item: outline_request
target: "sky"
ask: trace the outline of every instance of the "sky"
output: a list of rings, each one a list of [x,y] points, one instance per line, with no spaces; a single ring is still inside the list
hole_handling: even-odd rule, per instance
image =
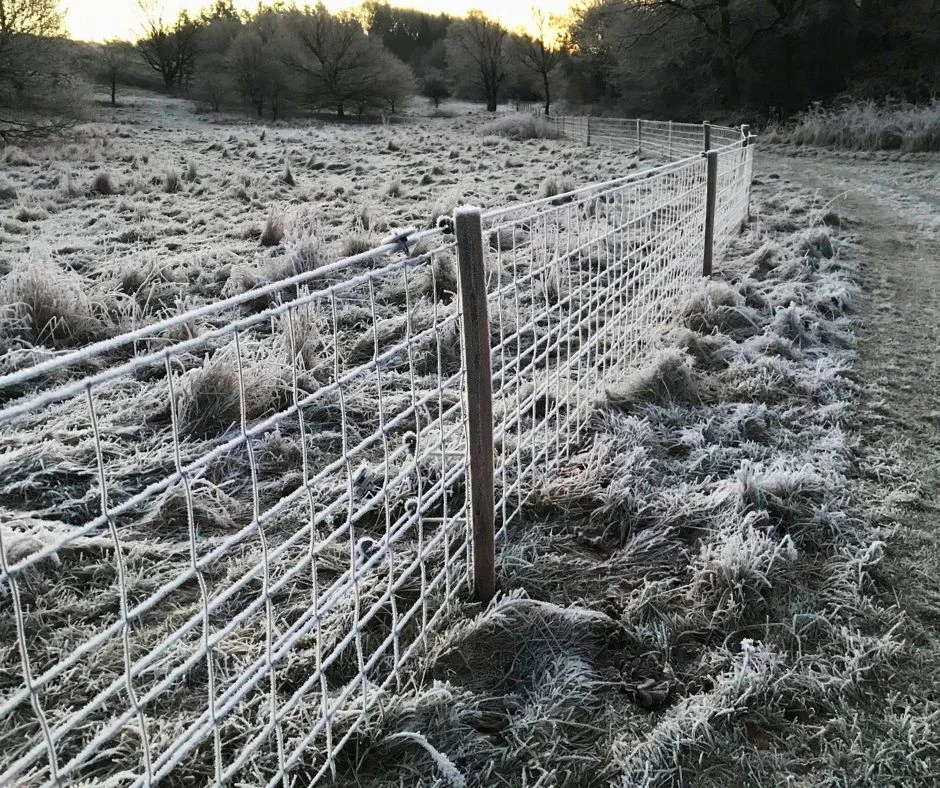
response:
[[[100,41],[112,38],[134,39],[142,32],[141,13],[137,0],[61,0],[61,7],[66,11],[66,25],[73,39]],[[460,16],[472,9],[479,9],[489,16],[498,19],[505,26],[513,30],[531,25],[531,8],[536,5],[545,12],[555,14],[567,12],[571,0],[404,0],[390,3],[436,13],[444,12]],[[209,4],[211,0],[162,0],[163,18],[173,18],[182,9],[196,11]],[[361,0],[326,0],[326,6],[333,11],[360,5]],[[235,0],[235,6],[241,9],[253,9],[257,7],[257,0]]]

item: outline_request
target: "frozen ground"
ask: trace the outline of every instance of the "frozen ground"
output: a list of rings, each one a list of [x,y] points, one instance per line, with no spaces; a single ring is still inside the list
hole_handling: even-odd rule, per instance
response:
[[[490,208],[538,197],[549,177],[586,184],[632,167],[631,156],[600,159],[593,151],[563,140],[531,140],[520,143],[486,134],[482,129],[492,117],[460,103],[443,112],[457,117],[432,117],[423,109],[385,124],[288,123],[269,126],[194,114],[189,103],[137,94],[116,110],[102,109],[101,121],[78,128],[73,139],[24,152],[12,147],[5,150],[2,171],[2,241],[6,266],[14,265],[27,248],[43,251],[62,265],[92,275],[152,265],[169,276],[189,274],[188,290],[215,296],[231,266],[252,263],[279,253],[259,248],[259,239],[270,215],[285,224],[288,245],[295,225],[312,230],[338,254],[349,237],[375,242],[391,227],[424,226],[462,200]],[[113,194],[101,194],[95,181],[106,174]]]
[[[909,157],[893,155],[842,156],[829,153],[806,159],[765,154],[761,163],[764,173],[775,172],[813,189],[822,200],[829,201],[851,218],[847,230],[858,238],[863,296],[855,373],[858,383],[853,400],[853,417],[863,494],[882,522],[895,530],[889,543],[886,594],[892,595],[907,620],[908,649],[905,660],[883,689],[884,704],[872,704],[869,723],[876,732],[900,717],[929,719],[934,733],[940,723],[937,700],[940,695],[940,585],[937,569],[940,564],[940,157]],[[911,759],[931,755],[933,766],[920,781],[887,780],[896,785],[936,785],[940,780],[936,758],[938,742],[936,737],[911,738]],[[880,472],[887,455],[896,466],[895,484],[884,478]]]
[[[148,95],[131,95],[123,107],[101,109],[101,121],[79,128],[71,139],[27,151],[7,147],[0,168],[0,273],[30,269],[65,282],[85,299],[89,319],[76,326],[63,325],[47,345],[74,346],[246,288],[291,270],[292,253],[315,242],[318,263],[374,247],[392,228],[432,226],[437,217],[465,201],[488,208],[536,198],[562,184],[588,183],[637,166],[629,155],[597,157],[596,152],[564,140],[513,141],[481,131],[490,116],[458,103],[445,112],[458,117],[432,117],[425,107],[391,124],[280,124],[273,127],[196,115],[189,103]],[[18,344],[0,336],[0,353]]]
[[[371,786],[810,785],[935,785],[940,771],[937,609],[937,426],[937,275],[936,168],[929,163],[760,156],[752,222],[713,282],[692,295],[656,363],[599,394],[591,430],[558,477],[548,483],[500,554],[503,599],[483,613],[472,606],[436,636],[381,716],[356,733],[336,765],[338,784]],[[3,259],[14,269],[36,263],[72,270],[101,304],[134,298],[135,310],[96,313],[136,320],[180,306],[175,299],[206,300],[276,266],[288,247],[313,227],[334,251],[350,236],[379,234],[371,223],[418,224],[436,214],[440,190],[453,189],[485,205],[533,195],[550,174],[580,182],[609,176],[631,165],[566,142],[484,140],[476,118],[421,120],[410,126],[295,129],[215,126],[194,119],[173,103],[144,99],[114,136],[93,130],[75,149],[13,155],[3,174],[16,193],[4,203]],[[90,543],[28,579],[30,626],[55,625],[49,642],[68,649],[69,633],[96,622],[95,604],[108,605],[112,570],[107,548]],[[157,529],[131,557],[136,593],[185,558]],[[204,692],[205,677],[195,670],[151,713],[158,736],[171,736],[193,686]],[[134,732],[130,727],[85,773],[93,783],[140,758]],[[264,704],[250,706],[225,729],[228,744],[264,719]],[[286,243],[261,248],[258,237],[271,213],[284,219]],[[32,723],[10,717],[0,730],[6,752],[15,751]],[[243,782],[254,785],[270,776],[272,751],[246,765]],[[203,749],[184,765],[195,782],[211,776],[211,753]],[[124,194],[87,193],[100,168]],[[304,648],[283,671],[287,686],[304,678]],[[286,145],[296,186],[281,183]],[[150,259],[159,273],[123,282]],[[48,700],[65,710],[72,700],[64,686]],[[317,763],[314,752],[297,772],[297,786]],[[179,190],[167,192],[166,170],[180,173]],[[240,654],[223,653],[225,669],[237,672]],[[370,229],[350,214],[369,204]],[[122,200],[136,203],[140,214],[114,212]],[[353,161],[346,173],[314,166]],[[106,671],[86,678],[90,687],[113,678]],[[398,178],[403,196],[388,195],[388,182]],[[16,660],[5,632],[4,661]]]

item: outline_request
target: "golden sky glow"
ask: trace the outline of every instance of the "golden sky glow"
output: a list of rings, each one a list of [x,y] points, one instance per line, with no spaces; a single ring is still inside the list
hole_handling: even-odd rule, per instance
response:
[[[71,36],[76,39],[99,41],[111,38],[135,39],[142,31],[141,14],[137,0],[61,0],[61,5],[66,13],[66,24]],[[395,4],[437,13],[444,12],[461,16],[474,7],[499,20],[510,29],[531,26],[531,10],[534,4],[546,13],[555,14],[565,13],[571,0],[406,0]],[[205,2],[182,0],[165,0],[162,4],[164,18],[172,18],[184,8],[195,12],[209,3]],[[336,10],[358,6],[362,0],[326,0],[327,7]],[[238,9],[253,9],[257,7],[257,0],[234,0]]]

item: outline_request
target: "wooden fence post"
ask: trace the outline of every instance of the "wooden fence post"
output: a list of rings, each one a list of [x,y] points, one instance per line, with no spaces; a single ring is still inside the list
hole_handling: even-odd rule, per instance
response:
[[[707,160],[706,175],[706,193],[703,268],[703,276],[711,276],[713,265],[715,213],[716,206],[718,151],[707,151],[703,153]]]
[[[586,146],[590,147],[591,143],[591,116],[587,115],[585,119],[586,131]]]
[[[637,156],[641,155],[642,143],[642,119],[637,119]]]
[[[711,150],[711,125],[709,121],[703,121],[703,150],[707,152],[707,151]]]
[[[670,120],[668,123],[668,155],[669,159],[672,159],[673,153],[673,122]]]
[[[462,338],[464,365],[466,373],[469,453],[470,464],[468,488],[470,495],[470,513],[473,539],[474,591],[477,600],[485,604],[491,600],[496,590],[495,565],[495,516],[492,387],[489,327],[481,214],[478,208],[464,207],[455,211],[455,229],[458,263],[458,281],[462,310]]]
[[[744,123],[741,128],[744,139],[743,143],[744,153],[744,162],[745,172],[747,172],[748,158],[752,153],[748,150],[751,144],[750,126]],[[746,213],[744,222],[742,222],[742,231],[751,220],[751,213],[750,209],[751,201],[751,179],[749,178],[746,187]]]

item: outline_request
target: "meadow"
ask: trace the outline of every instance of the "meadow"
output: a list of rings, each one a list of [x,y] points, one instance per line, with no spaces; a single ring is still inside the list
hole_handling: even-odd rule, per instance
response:
[[[590,149],[517,117],[491,119],[466,107],[388,124],[255,124],[199,118],[182,103],[140,95],[110,118],[78,129],[72,139],[4,152],[0,372],[13,373],[88,344],[143,328],[142,338],[1,392],[3,403],[130,364],[125,374],[7,423],[0,465],[5,567],[44,554],[16,577],[0,622],[2,661],[49,677],[34,696],[14,668],[2,674],[1,769],[21,760],[19,784],[44,784],[63,763],[88,784],[131,784],[155,765],[167,769],[162,784],[280,784],[286,755],[299,754],[282,780],[298,787],[327,774],[339,786],[505,786],[839,784],[839,779],[925,781],[936,771],[933,744],[909,759],[913,741],[936,739],[930,715],[876,711],[878,682],[905,656],[904,623],[878,589],[886,538],[859,492],[850,423],[854,337],[860,303],[856,249],[837,210],[771,173],[754,179],[750,221],[728,243],[713,278],[661,283],[685,252],[683,190],[638,185],[623,193],[564,197],[570,189],[656,165],[625,150]],[[460,400],[443,384],[461,373],[452,241],[430,233],[413,247],[371,258],[367,251],[408,226],[430,231],[462,201],[511,209],[487,234],[490,285],[498,294],[492,346],[512,349],[495,373],[518,407],[496,414],[561,445],[551,472],[530,486],[503,476],[502,503],[513,508],[497,553],[500,594],[485,608],[471,599],[459,568],[467,490],[452,481],[464,450]],[[566,378],[536,396],[518,380],[561,323],[538,323],[561,305],[577,318],[575,292],[600,311],[565,341]],[[662,296],[636,354],[618,354],[611,329],[647,292]],[[496,449],[517,467],[547,462],[547,449],[527,455],[506,428]],[[627,207],[648,216],[626,244],[602,233]],[[135,503],[155,480],[211,454],[211,463]],[[562,226],[576,242],[550,267],[532,252],[558,244]],[[353,573],[353,594],[329,601],[311,622],[310,606]],[[872,473],[904,486],[889,452]],[[186,729],[207,732],[195,747],[173,751]],[[373,542],[394,537],[394,560],[371,552]],[[609,274],[624,257],[641,261],[619,280]],[[71,719],[49,757],[42,739]],[[223,296],[245,296],[220,313],[210,311]],[[577,408],[560,400],[580,380]],[[174,316],[199,308],[200,319],[173,324]],[[150,337],[145,327],[163,320],[173,325]],[[511,205],[542,197],[515,217]],[[127,609],[149,604],[128,626]],[[336,385],[361,367],[370,375]]]

